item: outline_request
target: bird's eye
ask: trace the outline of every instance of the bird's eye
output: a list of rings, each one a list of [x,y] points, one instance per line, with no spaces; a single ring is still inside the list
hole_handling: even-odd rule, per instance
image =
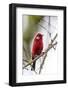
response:
[[[36,39],[39,40],[40,39],[37,35]]]

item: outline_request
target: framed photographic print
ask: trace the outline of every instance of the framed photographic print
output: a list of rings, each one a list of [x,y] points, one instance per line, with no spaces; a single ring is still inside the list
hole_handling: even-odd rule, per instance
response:
[[[55,6],[39,5],[21,4],[10,4],[9,7],[9,85],[14,86],[18,86],[35,85],[52,84],[66,83],[66,7],[64,6]]]

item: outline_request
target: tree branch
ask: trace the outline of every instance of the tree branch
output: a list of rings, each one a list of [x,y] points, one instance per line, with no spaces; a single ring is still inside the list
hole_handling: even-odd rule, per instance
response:
[[[44,61],[45,63],[45,59],[47,55],[46,53],[45,56],[44,56],[42,64],[40,66],[39,74],[40,74],[43,67]]]
[[[50,44],[49,44],[47,49],[46,49],[44,53],[43,52],[33,60],[28,63],[28,64],[23,67],[24,70],[25,68],[26,67],[30,65],[36,61],[38,59],[45,54],[47,54],[47,52],[57,44],[57,42],[53,44],[53,43],[57,36],[57,33],[53,39],[52,39]]]
[[[39,74],[40,74],[44,64],[45,60],[47,56],[47,53],[46,53],[40,66]],[[55,47],[53,46],[57,44],[57,42],[53,44],[52,43],[51,47]]]

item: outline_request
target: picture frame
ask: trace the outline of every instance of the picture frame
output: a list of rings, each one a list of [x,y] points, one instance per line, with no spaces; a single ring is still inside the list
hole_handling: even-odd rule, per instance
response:
[[[51,6],[51,5],[16,4],[16,3],[13,3],[9,5],[9,84],[10,86],[28,86],[29,85],[59,84],[59,83],[66,83],[66,7],[65,6]],[[24,56],[22,57],[22,54],[24,51],[22,51],[22,46],[23,44],[22,44],[22,36],[23,36],[24,39],[24,34],[22,35],[22,32],[23,30],[22,30],[22,26],[24,30],[24,28],[27,23],[26,21],[27,17],[30,17],[31,16],[33,18],[36,17],[36,20],[37,20],[37,17],[40,22],[40,19],[39,18],[43,18],[43,20],[44,22],[42,23],[42,19],[41,19],[41,22],[38,23],[39,24],[38,27],[41,26],[42,28],[45,28],[42,26],[43,25],[45,26],[45,25],[51,25],[50,27],[49,26],[46,26],[47,28],[51,28],[49,30],[51,30],[52,29],[53,30],[53,28],[51,27],[53,23],[55,26],[56,27],[56,24],[57,24],[57,27],[58,29],[55,30],[58,32],[58,39],[57,40],[58,41],[58,45],[57,45],[57,51],[55,50],[55,52],[53,53],[52,55],[50,55],[50,57],[48,55],[47,58],[52,58],[51,60],[53,60],[52,63],[51,62],[49,62],[49,59],[48,59],[47,66],[45,65],[47,67],[46,70],[45,69],[42,71],[43,74],[40,74],[40,75],[38,74],[38,75],[31,75],[31,74],[27,74],[25,75],[25,73],[24,73],[24,77],[21,71],[23,66],[22,66],[22,60]],[[27,69],[29,69],[29,70],[24,70],[24,72],[26,71],[26,73],[27,73],[27,71],[29,71],[28,73],[34,73],[33,71],[29,71],[30,70],[30,67],[28,66],[29,68],[27,68]],[[33,26],[31,22],[29,24],[31,29],[31,25],[32,25],[32,28],[34,30],[34,29],[37,29],[35,28],[36,26]],[[48,23],[49,21],[48,20],[49,20],[49,16],[51,21],[51,23],[50,24]],[[30,62],[27,64],[30,65],[32,67],[32,64]],[[31,34],[34,35],[31,33],[31,34],[28,32],[28,34],[27,35],[30,34],[29,36],[31,36]],[[44,23],[45,22],[44,20],[47,20],[48,22]],[[50,68],[49,67],[48,65],[51,65]],[[37,25],[37,21],[36,21],[36,25]],[[54,56],[53,54],[56,53]],[[52,58],[52,55],[53,55],[53,58]],[[56,60],[53,60],[53,58]],[[51,63],[51,64],[48,64],[48,63]],[[45,71],[45,74],[44,74],[44,71]],[[57,22],[59,23],[57,24]],[[48,31],[46,31],[48,33]],[[59,53],[58,55],[57,53]],[[32,63],[34,63],[31,61]],[[51,68],[51,70],[49,70]],[[37,73],[39,72],[37,71]],[[57,37],[57,34],[56,34]],[[62,24],[60,25],[60,24]],[[43,32],[43,33],[45,33]],[[55,37],[53,36],[53,37]],[[60,38],[62,38],[60,39]],[[44,42],[46,42],[44,41]],[[52,44],[52,45],[54,45]],[[59,58],[57,59],[57,58]],[[60,59],[62,59],[60,60]],[[54,62],[54,61],[56,61]],[[55,62],[57,62],[55,63]],[[37,65],[36,66],[37,67]],[[24,67],[26,67],[24,66]],[[57,66],[55,67],[55,66]],[[54,71],[52,72],[52,71]],[[33,22],[33,21],[32,21]],[[44,24],[43,24],[44,23]],[[47,23],[47,24],[46,23]],[[32,31],[31,31],[32,32]],[[48,34],[47,35],[48,35]],[[48,40],[48,39],[47,39]],[[22,44],[22,45],[21,45]],[[48,50],[48,49],[47,49]],[[53,50],[54,51],[54,50]],[[28,52],[29,53],[29,52]],[[44,53],[45,53],[45,52]],[[60,53],[61,53],[61,54]],[[48,54],[49,55],[49,54]],[[60,54],[60,55],[59,55]],[[39,57],[40,57],[40,56]],[[47,61],[47,60],[46,60]],[[56,64],[57,63],[57,64]],[[53,67],[52,66],[53,66]],[[44,67],[45,68],[45,67]],[[52,68],[51,68],[52,67]],[[24,69],[24,68],[23,68]],[[25,68],[26,69],[26,68]],[[48,68],[49,68],[49,69]],[[53,68],[54,68],[54,69]],[[59,69],[58,69],[59,68]],[[53,69],[53,70],[52,69]],[[51,72],[50,72],[51,71]],[[53,74],[54,73],[54,74]],[[21,74],[22,74],[22,75]]]

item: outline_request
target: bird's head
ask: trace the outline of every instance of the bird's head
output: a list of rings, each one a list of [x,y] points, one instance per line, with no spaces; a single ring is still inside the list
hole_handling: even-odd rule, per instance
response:
[[[35,38],[37,40],[38,40],[42,39],[43,35],[44,34],[38,33]]]

